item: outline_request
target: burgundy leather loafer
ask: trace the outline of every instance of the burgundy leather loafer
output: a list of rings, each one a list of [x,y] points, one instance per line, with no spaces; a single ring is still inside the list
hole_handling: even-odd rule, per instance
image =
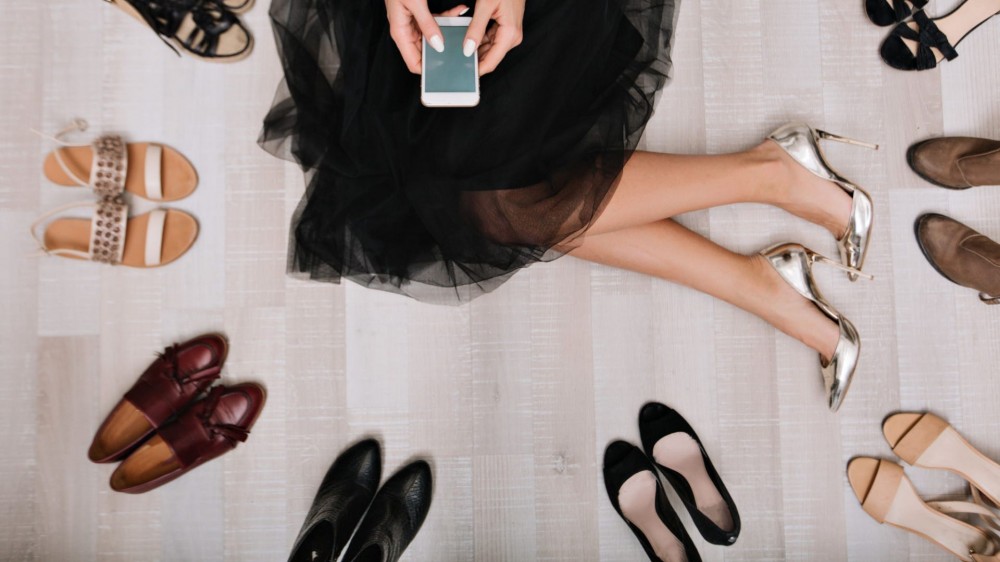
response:
[[[235,448],[239,442],[245,441],[264,404],[266,395],[263,387],[252,383],[243,383],[230,387],[218,386],[213,388],[205,398],[197,402],[174,421],[159,429],[156,435],[139,447],[120,464],[111,476],[110,484],[113,490],[129,493],[141,493],[154,489]]]
[[[178,413],[219,378],[228,350],[227,340],[222,335],[208,334],[167,348],[145,371],[103,422],[96,434],[88,452],[90,460],[97,463],[113,462],[120,459],[162,425]]]

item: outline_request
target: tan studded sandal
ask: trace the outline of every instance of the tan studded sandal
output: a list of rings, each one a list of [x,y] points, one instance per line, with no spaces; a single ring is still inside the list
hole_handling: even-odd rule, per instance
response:
[[[198,233],[198,222],[190,215],[182,211],[158,209],[129,219],[127,205],[120,199],[104,198],[95,203],[75,203],[55,209],[39,218],[31,227],[31,232],[42,250],[49,255],[143,268],[151,268],[168,264],[179,258],[193,245]],[[54,217],[72,209],[90,207],[95,209],[91,219]],[[39,236],[38,227],[48,222],[43,234]]]
[[[1000,506],[1000,466],[966,441],[948,422],[931,413],[903,412],[888,416],[883,423],[883,433],[894,453],[910,465],[918,467],[949,470],[969,482],[973,498],[978,503],[985,504],[980,496],[984,496],[995,506]]]
[[[63,137],[73,132],[87,130],[86,120],[78,119],[54,136],[40,135],[61,145],[46,157],[43,168],[45,176],[52,182],[62,186],[89,187],[100,197],[114,197],[125,192],[154,201],[163,202],[175,201],[186,197],[194,191],[198,183],[198,176],[193,166],[182,154],[171,148],[155,143],[125,143],[119,135],[106,135],[98,137],[89,145],[72,145],[64,141]]]
[[[990,509],[975,503],[959,501],[925,502],[917,493],[901,466],[891,461],[867,457],[858,457],[850,461],[847,468],[849,482],[864,511],[880,523],[894,526],[917,535],[935,544],[965,562],[1000,562],[1000,545],[994,537],[985,530],[955,518],[949,514],[975,515],[981,518],[990,529],[998,529],[998,518]]]

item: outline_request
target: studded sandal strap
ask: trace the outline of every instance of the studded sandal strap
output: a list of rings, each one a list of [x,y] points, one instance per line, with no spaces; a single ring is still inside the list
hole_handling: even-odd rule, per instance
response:
[[[110,264],[116,264],[121,263],[124,251],[124,244],[128,219],[128,207],[121,198],[111,199],[107,198],[97,202],[97,210],[92,218],[91,239],[89,249],[89,259],[98,262]]]
[[[92,144],[93,160],[89,185],[99,197],[112,198],[117,196],[124,192],[127,169],[127,153],[126,146],[121,137],[117,135],[105,135],[97,138]]]

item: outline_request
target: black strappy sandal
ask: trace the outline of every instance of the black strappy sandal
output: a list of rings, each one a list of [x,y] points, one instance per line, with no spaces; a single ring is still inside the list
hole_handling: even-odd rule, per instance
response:
[[[236,14],[241,14],[251,9],[254,4],[254,0],[219,0],[226,8]]]
[[[1000,0],[966,0],[955,9],[943,17],[930,19],[923,10],[913,13],[913,21],[916,25],[916,29],[910,27],[910,22],[899,23],[881,44],[880,53],[884,61],[893,68],[909,71],[929,70],[936,67],[942,60],[952,60],[958,57],[956,47],[965,37],[1000,11]],[[915,51],[907,44],[907,40],[917,43]]]
[[[865,0],[865,7],[868,18],[876,25],[884,27],[907,20],[913,12],[922,9],[928,2],[928,0]]]
[[[182,50],[194,57],[215,62],[233,62],[241,60],[250,54],[253,44],[252,36],[228,7],[228,4],[249,4],[236,0],[104,0],[115,5],[150,27],[178,56]]]

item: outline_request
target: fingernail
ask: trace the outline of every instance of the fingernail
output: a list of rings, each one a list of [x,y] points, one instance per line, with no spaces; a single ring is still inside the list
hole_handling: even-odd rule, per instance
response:
[[[442,37],[439,35],[434,35],[427,41],[433,49],[439,53],[442,53],[444,50],[444,45]]]
[[[475,52],[476,48],[476,42],[471,39],[467,39],[464,45],[463,49],[463,53],[465,57],[469,57]]]
[[[469,10],[470,8],[467,7],[461,11],[458,15],[461,16],[465,15]]]

